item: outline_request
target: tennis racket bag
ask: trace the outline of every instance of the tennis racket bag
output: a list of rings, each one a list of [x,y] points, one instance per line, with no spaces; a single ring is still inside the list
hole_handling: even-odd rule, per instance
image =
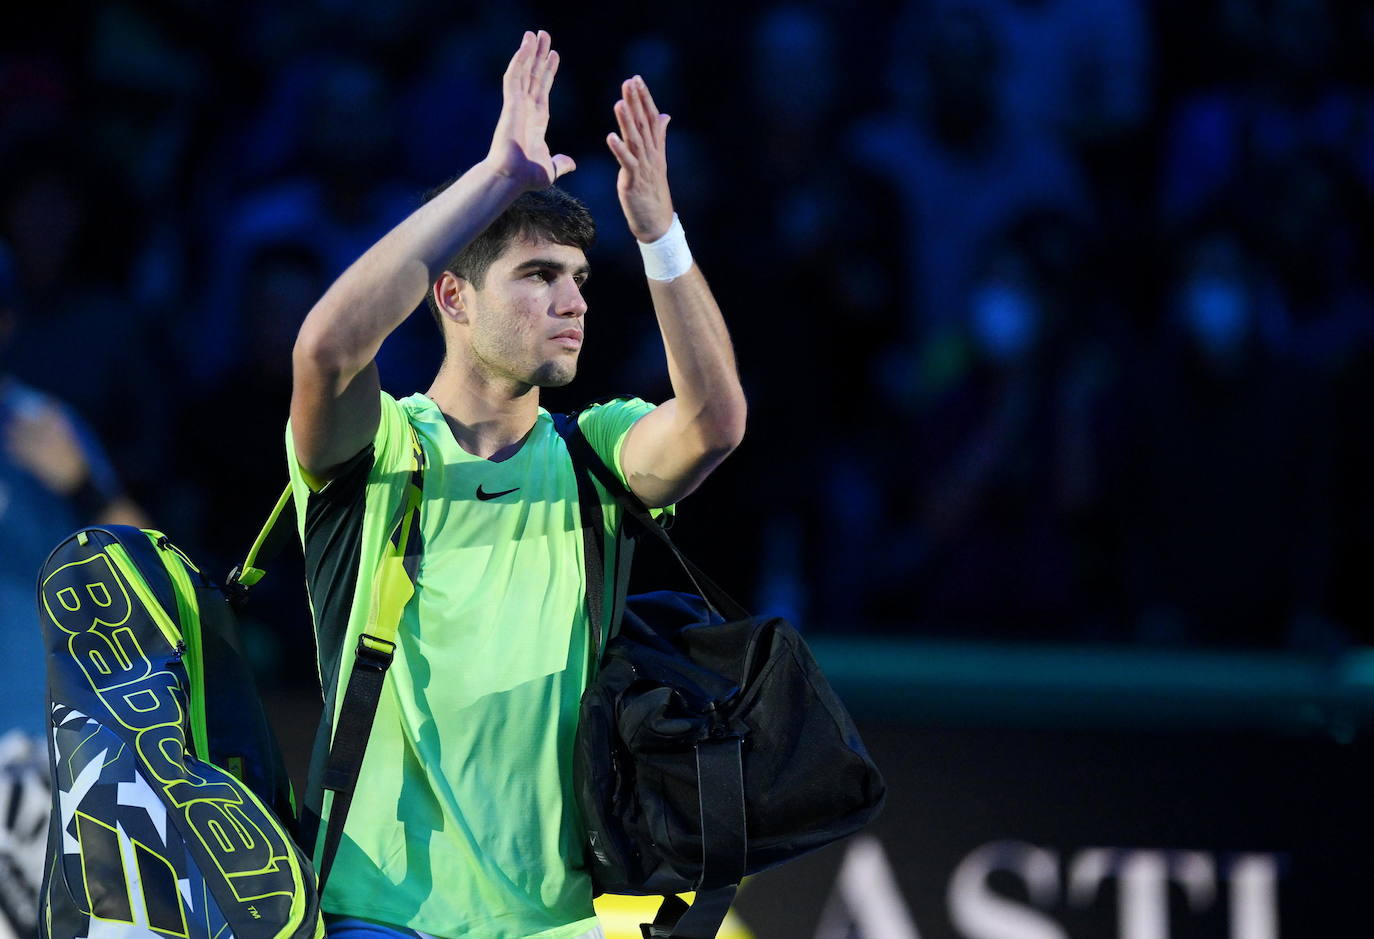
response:
[[[47,652],[53,801],[42,898],[42,936],[49,938],[153,939],[314,939],[323,935],[314,871],[292,837],[294,810],[290,784],[248,670],[239,653],[236,620],[224,589],[209,581],[164,535],[125,526],[79,530],[56,547],[40,572],[37,598]]]

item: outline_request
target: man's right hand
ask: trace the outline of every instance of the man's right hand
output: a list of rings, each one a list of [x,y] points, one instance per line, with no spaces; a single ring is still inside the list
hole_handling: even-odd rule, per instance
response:
[[[503,78],[503,106],[488,157],[396,226],[339,276],[306,317],[293,350],[292,436],[298,463],[311,487],[317,489],[374,439],[381,417],[381,388],[374,356],[386,337],[421,303],[445,264],[490,225],[524,191],[548,188],[558,177],[574,169],[573,160],[564,154],[551,155],[546,142],[549,94],[559,61],[547,33],[526,33]]]
[[[486,162],[493,172],[509,178],[523,190],[547,189],[558,178],[574,170],[575,162],[565,154],[551,154],[545,139],[549,117],[549,95],[559,61],[558,53],[551,49],[551,36],[542,30],[537,33],[526,32],[503,77],[503,106]]]

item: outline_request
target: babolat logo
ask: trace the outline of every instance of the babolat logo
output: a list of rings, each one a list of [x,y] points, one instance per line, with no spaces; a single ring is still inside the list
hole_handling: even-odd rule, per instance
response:
[[[43,580],[41,595],[48,616],[66,635],[69,654],[110,717],[132,735],[133,749],[170,809],[185,820],[179,828],[202,846],[222,877],[203,869],[208,883],[220,878],[242,903],[285,897],[287,910],[298,886],[289,844],[237,781],[205,763],[207,778],[187,768],[184,693],[175,675],[150,661],[138,636],[157,637],[172,628],[167,620],[162,626],[106,552],[100,552],[59,567]],[[230,898],[211,887],[222,903]],[[122,546],[112,545],[110,551],[122,552]]]

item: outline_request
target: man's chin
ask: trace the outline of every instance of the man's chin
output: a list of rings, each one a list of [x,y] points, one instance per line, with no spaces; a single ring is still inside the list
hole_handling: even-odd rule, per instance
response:
[[[553,388],[565,386],[572,382],[576,374],[576,363],[559,362],[561,363],[547,363],[541,367],[530,383],[543,388]]]

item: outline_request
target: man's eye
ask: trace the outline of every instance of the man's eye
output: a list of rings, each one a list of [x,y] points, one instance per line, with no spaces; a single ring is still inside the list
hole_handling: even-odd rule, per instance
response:
[[[537,279],[542,282],[548,282],[550,279],[546,272],[542,271],[533,271],[527,276]]]

